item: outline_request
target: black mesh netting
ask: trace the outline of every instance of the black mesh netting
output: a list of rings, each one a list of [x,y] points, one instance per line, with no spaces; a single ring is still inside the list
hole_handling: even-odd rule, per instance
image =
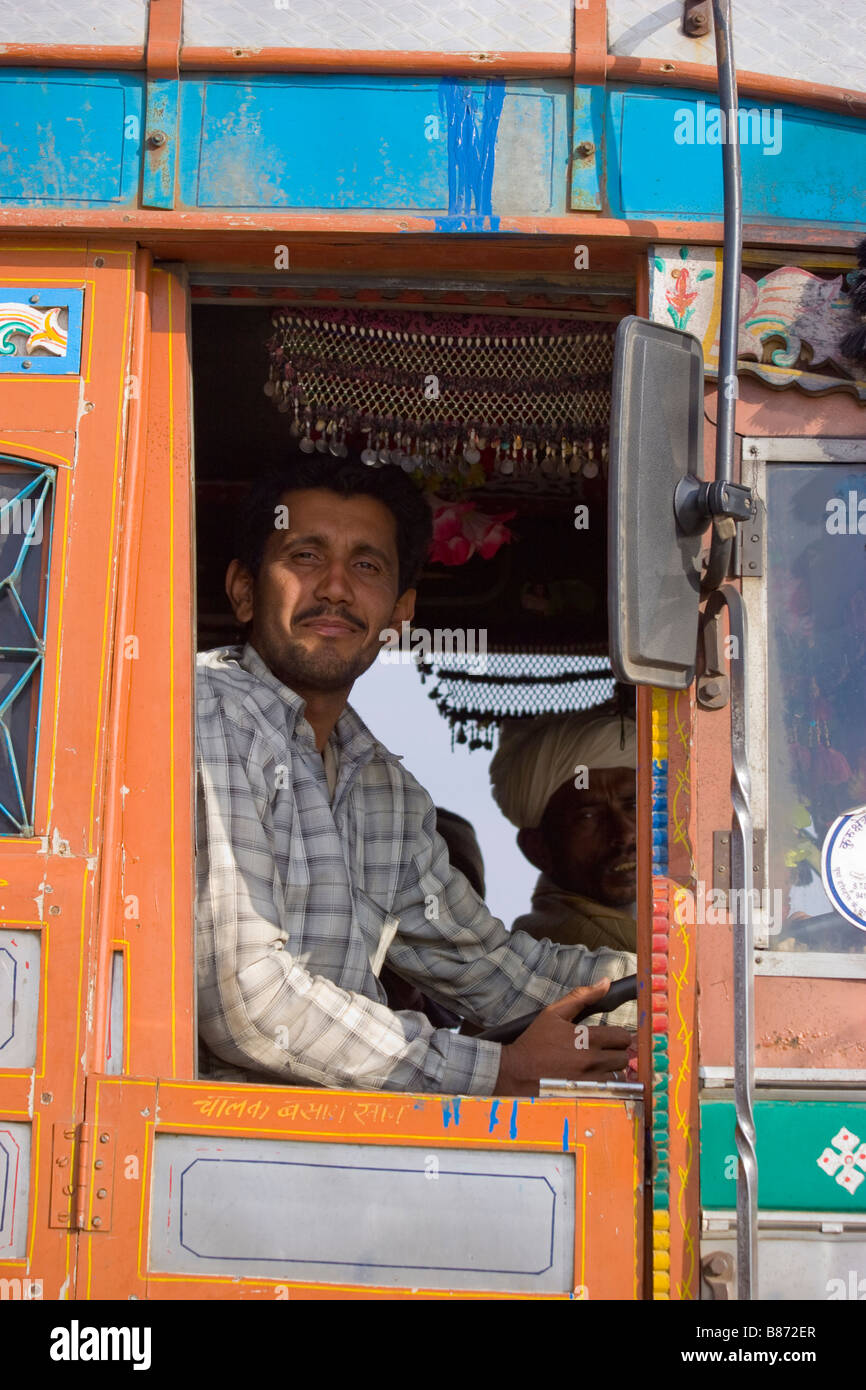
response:
[[[627,710],[634,694],[617,683],[604,653],[546,652],[481,652],[437,657],[435,653],[417,662],[422,683],[434,682],[428,695],[452,727],[452,743],[468,744],[470,749],[493,748],[497,728],[504,718],[529,718],[545,713],[578,711],[607,702]]]

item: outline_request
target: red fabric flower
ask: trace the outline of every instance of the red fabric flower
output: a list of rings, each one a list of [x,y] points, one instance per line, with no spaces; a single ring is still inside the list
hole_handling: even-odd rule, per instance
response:
[[[467,562],[476,552],[486,559],[492,558],[502,545],[513,539],[513,533],[503,524],[516,515],[516,510],[491,516],[478,511],[474,502],[444,502],[432,496],[429,500],[434,512],[433,539],[430,551],[430,561],[447,565],[458,565]]]

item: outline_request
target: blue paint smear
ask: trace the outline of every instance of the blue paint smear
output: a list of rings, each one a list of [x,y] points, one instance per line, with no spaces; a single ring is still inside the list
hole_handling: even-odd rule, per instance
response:
[[[498,1100],[494,1100],[491,1105],[489,1120],[488,1133],[492,1133],[494,1129],[499,1123],[498,1112],[500,1102]]]
[[[448,216],[434,219],[436,231],[498,231],[500,219],[492,215],[492,188],[495,165],[495,145],[505,94],[504,77],[485,81],[482,96],[475,85],[444,77],[439,85],[439,104],[448,135]]]
[[[444,1128],[447,1129],[452,1118],[451,1103],[446,1100],[442,1101],[443,1120]]]
[[[511,1112],[509,1132],[509,1137],[513,1140],[517,1138],[517,1124],[518,1102],[515,1100],[512,1105]]]
[[[565,1117],[563,1124],[563,1131],[562,1146],[563,1152],[568,1152],[569,1148],[569,1126],[568,1119]]]
[[[455,1126],[459,1126],[460,1120],[460,1109],[461,1101],[459,1097],[455,1097],[453,1101],[453,1114]]]

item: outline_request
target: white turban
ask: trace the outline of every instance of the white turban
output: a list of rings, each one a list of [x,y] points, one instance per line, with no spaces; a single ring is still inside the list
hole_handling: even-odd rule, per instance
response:
[[[523,720],[505,720],[502,725],[498,749],[489,768],[493,796],[505,817],[519,828],[537,828],[552,794],[567,782],[572,782],[578,768],[636,768],[636,742],[635,723],[631,718],[588,711],[581,713],[550,714]]]

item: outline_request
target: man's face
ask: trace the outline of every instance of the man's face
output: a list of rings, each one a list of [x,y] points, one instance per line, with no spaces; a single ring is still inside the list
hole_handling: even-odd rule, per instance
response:
[[[409,590],[398,598],[398,558],[395,519],[387,505],[368,495],[344,497],[323,489],[288,491],[279,501],[288,508],[289,529],[275,529],[265,545],[261,566],[255,581],[238,561],[233,561],[227,575],[227,588],[238,622],[253,622],[248,639],[271,670],[285,684],[298,691],[348,691],[356,679],[372,664],[381,646],[380,632],[413,616],[415,591]]]
[[[587,788],[577,789],[570,782],[558,789],[548,803],[539,832],[548,861],[541,866],[560,888],[586,896],[611,907],[626,907],[636,899],[636,803],[635,772],[631,769],[603,768],[590,770]]]

